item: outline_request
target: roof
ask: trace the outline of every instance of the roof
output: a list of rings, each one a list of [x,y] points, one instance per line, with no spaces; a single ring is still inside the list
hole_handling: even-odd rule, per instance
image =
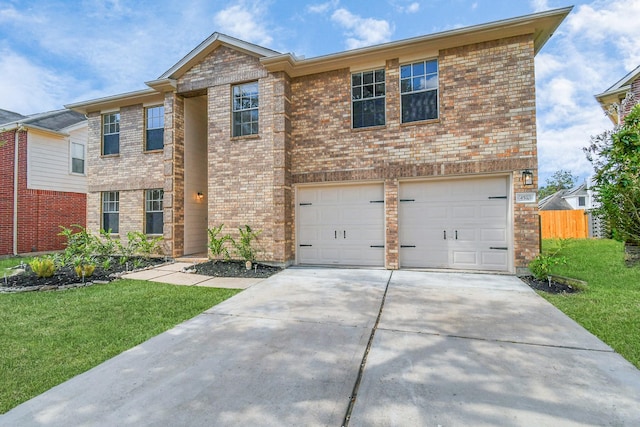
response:
[[[572,206],[565,200],[563,196],[565,196],[568,190],[561,190],[540,200],[538,204],[539,210],[573,210]]]
[[[627,93],[631,88],[631,84],[640,77],[640,65],[627,74],[621,79],[602,93],[595,95],[596,99],[612,121],[616,124],[618,119],[617,112],[611,112],[609,109],[611,105],[619,103],[621,99],[625,98]]]
[[[564,198],[568,197],[577,196],[588,195],[587,190],[587,186],[586,182],[576,186],[568,190],[566,190],[566,192],[562,197]]]
[[[64,133],[64,130],[70,127],[86,121],[86,117],[82,114],[68,109],[63,109],[26,116],[21,115],[17,113],[8,112],[13,114],[13,120],[9,122],[4,123],[4,126],[11,127],[25,126],[25,127],[55,132],[56,133]],[[2,117],[2,113],[7,110],[0,110],[0,117]]]
[[[0,125],[12,123],[12,122],[25,118],[26,116],[21,115],[21,114],[6,110],[0,109]]]
[[[307,59],[299,59],[291,54],[263,57],[260,62],[270,71],[284,71],[293,77],[355,66],[359,64],[367,64],[377,61],[384,65],[384,59],[395,58],[414,58],[418,55],[423,56],[430,53],[436,55],[439,50],[523,35],[532,33],[534,44],[534,54],[537,54],[572,9],[572,6],[529,15],[446,31],[413,38]]]
[[[176,80],[220,46],[226,46],[258,58],[268,71],[273,72],[283,71],[293,77],[334,70],[349,67],[369,66],[374,63],[384,65],[384,61],[389,58],[414,59],[418,56],[437,55],[438,50],[529,34],[533,36],[534,52],[536,55],[573,8],[567,7],[484,24],[461,28],[433,34],[307,59],[300,58],[290,53],[283,54],[221,33],[215,32],[155,80],[147,82],[148,89],[130,93],[70,104],[65,107],[84,113],[144,102],[155,92],[161,94],[166,91],[175,90]]]

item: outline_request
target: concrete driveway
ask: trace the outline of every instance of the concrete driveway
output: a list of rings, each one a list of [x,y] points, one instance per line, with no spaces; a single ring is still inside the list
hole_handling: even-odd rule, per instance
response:
[[[208,311],[128,351],[0,416],[0,426],[128,426],[132,425],[211,426],[215,425],[276,426],[341,426],[346,420],[350,426],[545,426],[600,425],[637,426],[640,419],[640,372],[592,335],[546,302],[513,276],[353,269],[289,269],[248,289]]]

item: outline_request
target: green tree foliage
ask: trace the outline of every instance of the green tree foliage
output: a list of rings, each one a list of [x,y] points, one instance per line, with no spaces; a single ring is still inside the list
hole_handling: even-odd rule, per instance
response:
[[[623,124],[612,131],[608,131],[591,138],[591,144],[584,148],[587,158],[593,165],[595,172],[594,179],[596,192],[595,197],[600,205],[595,211],[604,216],[617,236],[626,242],[640,244],[640,104],[635,106],[625,118]]]
[[[576,184],[578,177],[573,175],[571,171],[557,170],[551,177],[546,179],[546,185],[539,188],[538,193],[539,200],[547,196],[555,193],[560,190],[573,188]]]

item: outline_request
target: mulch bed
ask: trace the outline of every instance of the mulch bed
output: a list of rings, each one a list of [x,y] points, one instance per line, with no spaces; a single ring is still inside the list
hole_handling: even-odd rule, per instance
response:
[[[219,260],[217,261],[210,261],[195,265],[194,269],[197,274],[219,277],[231,277],[254,278],[265,278],[282,271],[282,268],[267,265],[259,263],[254,263],[251,269],[247,269],[244,261],[234,261],[236,260],[224,261]]]
[[[165,263],[165,258],[132,258],[127,263],[120,264],[117,257],[111,258],[111,266],[107,269],[103,268],[101,262],[97,263],[95,270],[91,276],[84,279],[78,276],[72,267],[63,267],[56,270],[53,276],[46,278],[37,277],[27,264],[24,272],[6,278],[0,277],[0,292],[5,291],[14,291],[18,289],[29,290],[40,290],[63,289],[70,287],[79,287],[83,285],[89,285],[93,283],[106,283],[118,277],[127,272],[148,268]]]
[[[532,276],[525,276],[519,278],[522,280],[533,289],[536,290],[554,294],[569,293],[573,293],[580,291],[566,284],[560,283],[555,281],[539,280]]]

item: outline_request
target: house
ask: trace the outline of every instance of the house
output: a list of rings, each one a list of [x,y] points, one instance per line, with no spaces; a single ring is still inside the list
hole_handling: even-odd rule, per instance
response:
[[[595,96],[603,109],[615,126],[621,124],[624,118],[636,104],[640,103],[640,65],[604,92]]]
[[[59,250],[64,248],[65,239],[58,235],[61,226],[69,227],[74,224],[86,225],[86,161],[87,121],[83,114],[64,109],[27,116],[5,110],[0,110],[0,255]]]
[[[560,190],[540,200],[538,204],[540,210],[588,210],[594,208],[594,203],[592,190],[589,189],[586,182],[569,189]]]
[[[539,253],[537,202],[537,163],[534,58],[571,9],[566,8],[307,59],[280,53],[216,32],[155,80],[146,82],[146,89],[73,104],[66,106],[89,117],[88,229],[110,229],[113,234],[125,239],[128,230],[163,236],[167,253],[175,257],[207,251],[207,228],[222,224],[232,232],[245,224],[260,230],[261,260],[280,264],[377,266],[389,268],[442,268],[519,272]]]

